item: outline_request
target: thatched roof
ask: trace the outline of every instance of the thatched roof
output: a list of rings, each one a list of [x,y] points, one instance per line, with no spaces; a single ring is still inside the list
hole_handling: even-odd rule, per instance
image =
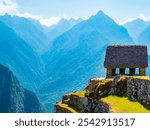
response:
[[[125,45],[127,46],[119,45],[110,45],[112,46],[108,46],[106,52],[105,62],[104,64],[105,68],[143,68],[148,67],[148,55],[147,48],[146,46],[134,45]]]

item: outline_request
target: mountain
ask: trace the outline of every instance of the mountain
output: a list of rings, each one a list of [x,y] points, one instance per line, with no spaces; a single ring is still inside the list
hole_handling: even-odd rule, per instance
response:
[[[1,65],[0,66],[0,113],[37,113],[44,112],[44,108],[43,107],[39,101],[36,95],[32,92],[22,87],[17,79],[9,69]]]
[[[141,19],[137,19],[135,20],[134,20],[123,25],[128,31],[131,37],[136,41],[140,34],[145,30],[148,25],[150,25],[150,22],[147,22]]]
[[[36,25],[38,24],[32,21],[34,20],[28,19],[23,17],[11,16],[7,14],[3,16],[0,16],[0,21],[1,21],[7,25],[9,27],[15,31],[19,37],[20,37],[30,45],[35,51],[40,52],[49,44],[49,40],[46,33],[40,29],[41,28]]]
[[[147,45],[149,48],[150,46],[150,24],[139,36],[137,41],[140,43]]]
[[[42,79],[43,64],[41,59],[35,51],[22,39],[10,28],[5,24],[1,22],[0,23],[0,64],[2,64],[10,68],[18,78],[25,87],[27,86],[31,87],[28,89],[35,89]]]
[[[72,28],[55,39],[51,44],[52,45],[49,49],[49,51],[44,54],[43,58],[46,64],[45,67],[46,68],[45,77],[46,80],[43,82],[42,86],[39,90],[40,94],[39,95],[43,101],[48,107],[52,107],[60,98],[64,94],[68,92],[78,90],[84,87],[89,79],[93,77],[101,77],[99,76],[105,77],[105,70],[103,65],[104,63],[104,58],[105,52],[107,45],[112,43],[115,44],[129,44],[133,43],[132,39],[125,28],[115,23],[110,17],[106,15],[101,11],[96,15],[91,17],[90,19],[83,21]],[[54,98],[51,99],[49,95]],[[47,103],[51,103],[51,106],[49,104]]]
[[[49,30],[48,34],[50,39],[51,40],[55,39],[57,37],[70,29],[74,26],[82,21],[82,19],[77,19],[77,20],[72,18],[69,20],[65,19],[61,19],[59,23],[50,27],[48,30]]]
[[[39,30],[44,33],[44,36],[45,34],[48,38],[47,31],[45,29],[45,25],[42,25],[38,20],[30,18],[26,18],[33,24],[34,24],[35,27]]]

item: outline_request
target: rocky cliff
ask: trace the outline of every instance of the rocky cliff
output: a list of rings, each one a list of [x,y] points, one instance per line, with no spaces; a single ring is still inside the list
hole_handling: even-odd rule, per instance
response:
[[[38,99],[34,93],[30,91],[25,89],[22,87],[17,79],[9,69],[1,65],[0,66],[0,113],[34,113],[44,112],[44,110],[41,104]]]
[[[72,93],[64,95],[62,99],[62,102],[57,103],[55,107],[55,111],[59,113],[78,112],[83,113],[81,112],[99,113],[120,112],[150,112],[150,78],[147,76],[116,76],[115,78],[109,79],[95,78],[90,80],[88,85],[83,91],[77,92]],[[116,111],[111,104],[115,104],[115,101],[117,104],[117,100],[123,102],[127,103],[125,104],[120,104],[123,106],[119,106],[119,102],[115,107],[118,105],[118,107]],[[121,107],[126,107],[124,108],[121,111]],[[133,107],[138,107],[136,108]]]

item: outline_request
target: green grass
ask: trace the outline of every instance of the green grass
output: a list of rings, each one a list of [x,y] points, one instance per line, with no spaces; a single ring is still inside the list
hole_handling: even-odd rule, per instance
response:
[[[141,105],[141,104],[137,102],[133,102],[129,100],[129,99],[125,97],[109,96],[107,97],[101,99],[101,100],[109,104],[111,108],[111,112],[116,113],[150,113],[150,110],[148,110]]]
[[[72,113],[77,113],[77,111],[75,110],[67,104],[62,104],[64,103],[60,102],[56,104],[62,108],[66,109]]]
[[[69,95],[75,95],[81,97],[85,97],[86,90],[81,91],[72,93],[69,93]]]
[[[143,79],[150,80],[150,76],[133,76],[133,78]]]

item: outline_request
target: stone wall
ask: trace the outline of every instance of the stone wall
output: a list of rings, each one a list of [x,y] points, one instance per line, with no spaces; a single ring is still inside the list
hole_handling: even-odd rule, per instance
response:
[[[109,94],[112,95],[122,96],[126,96],[127,94],[127,77],[125,76],[117,76],[115,77],[114,77],[111,85],[109,86],[111,86],[111,90]]]
[[[110,112],[110,105],[100,100],[103,96],[104,97],[111,95],[114,95],[122,97],[127,97],[131,100],[133,101],[137,101],[144,105],[149,106],[148,109],[150,106],[150,79],[142,79],[142,77],[123,76],[119,75],[111,79],[94,78],[89,81],[89,84],[86,89],[85,94],[84,96],[77,95],[76,92],[71,94],[65,95],[63,96],[62,103],[64,104],[68,104],[68,106],[74,106],[78,108],[79,108],[78,112],[82,112],[99,113],[106,113]],[[64,108],[62,108],[58,105],[56,105],[56,112],[62,112],[60,113],[68,112],[72,112]]]
[[[91,97],[93,99],[99,99],[103,97],[105,97],[109,95],[125,96],[126,96],[127,88],[127,77],[121,76],[116,76],[115,78],[111,79],[91,79],[89,83],[89,86],[87,88],[89,91],[89,97]]]
[[[76,95],[70,95],[70,99],[69,103],[81,109],[85,108],[84,107],[84,104],[82,103],[82,99],[84,99]]]
[[[84,108],[88,103],[88,99],[85,97],[81,97],[77,95],[74,95],[73,93],[69,95],[64,95],[62,99],[62,103],[67,104],[73,105],[79,108],[80,109],[84,109]]]
[[[104,97],[110,94],[111,85],[113,80],[111,79],[107,79],[97,78],[93,78],[95,79],[91,79],[89,82],[89,86],[88,84],[87,91],[88,89],[89,93],[88,97],[91,97],[91,99],[95,99],[99,100],[101,98],[99,97]]]
[[[150,105],[150,81],[149,79],[145,79],[135,78],[130,77],[129,79],[128,77],[127,84],[127,95],[130,99],[134,101],[138,101],[142,103],[143,104]]]
[[[106,69],[106,78],[111,78],[112,76],[112,70],[110,69]]]
[[[110,113],[110,106],[106,103],[100,100],[90,100],[87,106],[85,106],[85,108],[80,112],[84,112],[97,113]]]
[[[87,88],[88,88],[89,91],[94,91],[95,88],[97,84],[103,81],[105,79],[103,78],[94,78],[89,80],[89,84]]]
[[[63,104],[67,104],[72,106],[76,106],[74,107],[78,108],[78,112],[84,113],[82,112],[97,113],[106,113],[110,112],[110,109],[108,104],[103,102],[103,101],[92,99],[91,99],[88,97],[82,97],[75,95],[72,93],[73,94],[65,95],[63,96],[62,101]],[[62,107],[57,104],[55,106],[55,111],[58,113],[69,113],[72,112],[67,109]]]
[[[95,96],[98,100],[99,99],[102,97],[109,95],[114,95],[128,97],[133,101],[138,101],[143,104],[148,105],[150,105],[150,79],[146,78],[145,79],[141,77],[139,77],[125,76],[118,75],[112,79],[91,79],[88,87],[87,88],[89,91],[89,97],[91,97],[91,99],[95,99]]]

